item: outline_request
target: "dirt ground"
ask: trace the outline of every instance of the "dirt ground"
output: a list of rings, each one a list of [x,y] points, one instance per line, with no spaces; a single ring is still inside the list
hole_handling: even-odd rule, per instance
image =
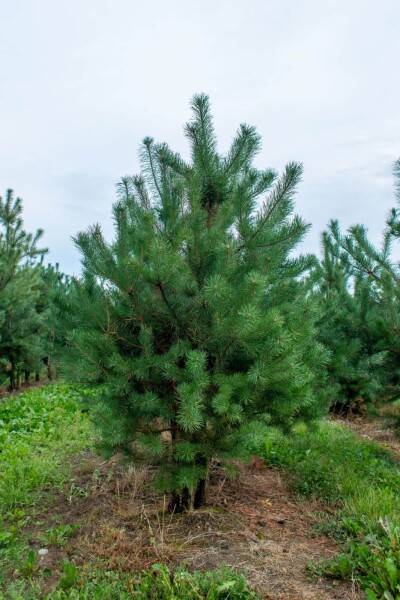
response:
[[[249,581],[269,600],[326,599],[357,599],[362,597],[353,585],[311,577],[307,570],[307,562],[332,557],[338,548],[333,540],[317,532],[315,525],[315,514],[324,508],[318,504],[297,503],[289,496],[278,470],[269,468],[257,462],[256,468],[242,467],[235,481],[228,480],[220,467],[213,468],[209,486],[207,507],[181,515],[169,515],[166,511],[166,499],[158,497],[149,484],[149,471],[144,469],[122,470],[115,461],[103,462],[96,456],[88,455],[73,467],[74,482],[54,499],[45,512],[37,516],[38,526],[29,531],[30,543],[38,549],[42,546],[36,537],[40,532],[56,525],[78,523],[79,527],[73,538],[61,547],[48,547],[48,553],[41,559],[43,567],[49,567],[55,575],[62,558],[67,558],[83,568],[87,565],[104,569],[120,568],[130,570],[148,568],[157,562],[162,561],[172,566],[185,563],[192,570],[214,569],[224,563],[235,569],[246,570]],[[50,577],[47,586],[52,586]]]

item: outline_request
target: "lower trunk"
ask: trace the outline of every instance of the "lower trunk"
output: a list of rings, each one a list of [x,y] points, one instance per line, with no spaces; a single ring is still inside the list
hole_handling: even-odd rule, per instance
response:
[[[40,381],[40,373],[38,372],[36,372],[35,377],[35,381],[38,382]]]
[[[12,369],[9,376],[10,378],[10,390],[12,391],[17,390],[21,387],[22,377],[22,376],[18,369]]]
[[[25,383],[28,384],[29,384],[30,380],[30,371],[25,371]]]
[[[45,360],[47,374],[47,378],[50,380],[52,380],[53,376],[52,370],[51,359],[50,355],[48,355]]]
[[[10,390],[13,391],[17,389],[17,379],[14,373],[11,373],[10,376]]]
[[[191,494],[188,488],[184,487],[180,493],[173,491],[171,494],[170,500],[168,506],[168,511],[171,513],[181,513],[186,511],[190,509],[191,501]]]
[[[201,479],[198,483],[194,494],[193,507],[196,509],[201,507],[204,505],[206,498],[206,483],[207,485],[206,479]]]
[[[170,500],[168,506],[168,511],[171,513],[181,513],[191,509],[198,509],[204,505],[206,497],[206,479],[203,479],[198,482],[196,489],[191,492],[187,487],[183,488],[180,493],[175,491],[171,493]]]

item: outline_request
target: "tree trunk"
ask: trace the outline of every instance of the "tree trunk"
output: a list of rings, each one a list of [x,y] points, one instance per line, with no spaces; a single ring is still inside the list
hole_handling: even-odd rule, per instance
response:
[[[191,494],[188,488],[186,487],[179,493],[175,491],[171,492],[170,500],[168,506],[168,512],[173,513],[181,513],[186,511],[190,509],[191,501]]]
[[[35,382],[40,382],[40,373],[37,371],[35,375]]]
[[[193,508],[196,509],[201,507],[205,504],[208,480],[209,471],[210,467],[210,462],[208,458],[204,455],[198,456],[197,464],[203,468],[205,472],[205,477],[199,480],[196,487],[194,491],[193,500]]]
[[[199,480],[195,489],[191,490],[189,488],[185,487],[179,491],[172,491],[168,505],[168,513],[181,513],[191,509],[197,509],[204,505],[206,497],[206,491],[209,466],[209,461],[205,455],[197,455],[196,465],[204,468],[206,476],[204,479]],[[171,421],[171,436],[172,442],[171,449],[173,452],[173,443],[179,439],[179,426],[176,418]],[[174,413],[177,414],[178,408],[176,404],[174,406]]]
[[[205,503],[206,497],[207,479],[201,479],[198,483],[196,489],[191,492],[186,486],[180,493],[175,491],[171,493],[170,500],[168,506],[168,511],[171,513],[181,513],[190,510],[191,508],[196,509],[201,508]]]
[[[17,389],[17,383],[15,375],[16,374],[12,371],[10,374],[10,390],[13,391]]]
[[[25,377],[25,383],[28,384],[29,384],[30,380],[30,371],[28,371],[26,370],[24,375]]]
[[[207,483],[206,479],[201,479],[198,483],[195,491],[193,505],[194,509],[200,508],[204,505],[206,498],[206,491]]]
[[[47,373],[47,377],[50,381],[51,380],[53,379],[53,375],[51,359],[51,350],[46,358]],[[51,349],[53,349],[55,336],[54,332],[51,332],[50,337],[50,343]]]
[[[47,377],[51,381],[53,377],[51,365],[51,359],[50,355],[48,355],[45,360],[46,367]]]

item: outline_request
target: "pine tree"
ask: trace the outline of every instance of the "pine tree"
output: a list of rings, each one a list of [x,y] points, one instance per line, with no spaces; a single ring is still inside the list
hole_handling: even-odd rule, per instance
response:
[[[369,340],[369,353],[378,359],[378,365],[375,365],[375,373],[380,376],[380,397],[390,399],[398,396],[400,388],[400,263],[392,259],[392,246],[394,241],[400,238],[400,213],[398,208],[393,208],[387,218],[381,247],[377,248],[369,241],[366,228],[362,225],[356,225],[349,228],[347,234],[343,235],[337,221],[331,221],[329,235],[336,245],[336,255],[340,255],[354,281],[362,284],[360,295],[363,300],[364,306],[368,305],[368,313],[364,318],[363,329]],[[400,158],[394,166],[396,197],[400,203]]]
[[[293,216],[294,194],[303,170],[298,163],[289,163],[280,178],[274,170],[257,170],[252,161],[260,149],[261,140],[253,126],[241,125],[226,156],[218,152],[208,98],[201,94],[192,100],[193,119],[184,127],[190,146],[191,160],[189,164],[167,146],[146,137],[140,152],[142,171],[139,176],[125,177],[118,186],[119,201],[114,205],[115,241],[107,244],[98,224],[74,239],[83,257],[83,276],[59,306],[69,344],[65,367],[73,379],[102,387],[94,402],[93,413],[101,429],[104,451],[124,453],[135,461],[146,460],[158,466],[155,482],[159,489],[170,494],[170,509],[177,511],[204,503],[209,464],[215,456],[228,465],[235,459],[246,460],[260,445],[270,424],[290,427],[297,419],[315,419],[325,410],[326,398],[323,392],[324,349],[315,340],[315,304],[306,294],[304,277],[313,262],[313,257],[291,254],[309,228],[299,216]]]
[[[314,289],[315,296],[320,305],[321,311],[318,323],[318,339],[330,352],[328,367],[328,383],[332,409],[340,412],[355,409],[359,409],[367,403],[373,403],[382,391],[383,379],[382,367],[383,357],[382,352],[378,351],[371,335],[370,326],[376,315],[378,296],[368,278],[359,273],[355,275],[340,247],[328,232],[324,232],[322,236],[323,257],[312,277],[317,283]]]
[[[11,389],[18,388],[23,373],[40,367],[42,350],[41,334],[43,319],[36,308],[40,298],[41,277],[40,272],[40,260],[47,250],[38,248],[37,244],[43,233],[40,229],[35,235],[27,233],[23,230],[22,213],[22,201],[18,198],[14,200],[12,191],[8,190],[5,200],[0,199],[0,364],[4,373],[9,379]]]
[[[45,266],[41,262],[40,269],[40,295],[36,306],[36,310],[41,317],[42,326],[40,331],[42,349],[41,350],[42,361],[45,365],[47,378],[50,380],[57,376],[59,354],[65,344],[65,340],[61,334],[58,324],[58,319],[57,306],[61,299],[67,292],[70,282],[69,277],[60,271],[58,263]]]

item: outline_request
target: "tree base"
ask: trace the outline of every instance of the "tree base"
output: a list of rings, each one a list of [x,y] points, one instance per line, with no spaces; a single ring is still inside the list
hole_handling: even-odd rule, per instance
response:
[[[204,505],[206,498],[206,478],[199,481],[195,490],[191,491],[186,487],[179,493],[175,491],[171,493],[170,500],[168,504],[168,511],[172,514],[185,512],[191,509],[198,509]]]

